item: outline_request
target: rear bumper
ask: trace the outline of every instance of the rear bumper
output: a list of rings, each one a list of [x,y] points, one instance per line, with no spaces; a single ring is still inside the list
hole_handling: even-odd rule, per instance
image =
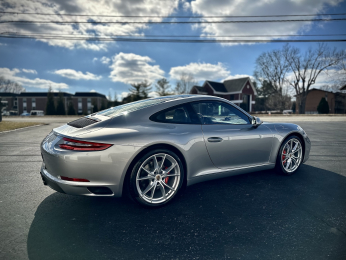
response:
[[[40,173],[44,184],[48,186],[57,192],[64,193],[72,195],[93,196],[115,196],[118,194],[116,185],[101,185],[98,183],[87,182],[87,183],[83,182],[79,182],[65,181],[58,178],[50,174],[45,167],[45,165],[43,162]],[[96,194],[90,191],[94,188],[108,188],[110,194]]]

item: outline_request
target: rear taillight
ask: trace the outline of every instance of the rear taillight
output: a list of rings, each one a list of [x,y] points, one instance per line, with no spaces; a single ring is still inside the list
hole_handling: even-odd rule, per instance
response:
[[[84,151],[97,151],[104,150],[113,145],[110,144],[98,143],[76,140],[63,137],[64,143],[59,145],[60,148],[63,149],[69,150]]]

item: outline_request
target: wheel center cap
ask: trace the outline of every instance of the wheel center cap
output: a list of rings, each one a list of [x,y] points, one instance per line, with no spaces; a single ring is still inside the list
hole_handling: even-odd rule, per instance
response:
[[[160,181],[161,180],[161,176],[160,175],[156,175],[155,177],[157,181]]]

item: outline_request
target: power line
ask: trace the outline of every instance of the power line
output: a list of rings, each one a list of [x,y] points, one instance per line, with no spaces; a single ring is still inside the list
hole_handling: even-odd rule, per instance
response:
[[[0,23],[24,23],[34,24],[32,23],[41,24],[52,24],[50,23],[59,24],[115,24],[212,24],[219,23],[217,24],[238,23],[261,23],[284,22],[320,22],[341,21],[345,21],[346,18],[332,18],[330,19],[307,19],[285,20],[256,20],[250,21],[252,20],[232,21],[110,21],[106,22],[96,21],[33,21],[25,20],[11,21],[7,20],[3,21],[0,21]]]
[[[121,37],[126,36],[124,37],[145,38],[161,38],[159,37],[166,38],[227,38],[231,37],[240,38],[247,37],[251,38],[260,37],[323,37],[342,36],[346,36],[346,34],[311,34],[307,35],[291,34],[287,34],[265,35],[223,35],[219,35],[215,36],[211,35],[136,35],[130,34],[108,35],[103,35],[73,34],[75,35],[67,34],[49,34],[43,33],[39,34],[31,33],[29,34],[19,34],[22,36],[47,36],[66,37],[64,36],[71,37],[81,36],[86,37]],[[2,32],[0,34],[4,34],[16,36],[18,33],[8,32]]]
[[[37,37],[25,35],[0,35],[0,38],[19,38],[34,39],[38,39],[55,40],[53,39],[62,40],[71,40],[76,41],[80,40],[87,41],[105,41],[112,42],[110,41],[119,42],[150,42],[173,43],[267,43],[271,42],[275,43],[294,42],[346,42],[346,39],[313,39],[309,40],[305,39],[301,40],[270,40],[272,39],[264,40],[204,40],[182,39],[144,39],[122,38],[117,38],[87,37],[56,37],[52,36],[42,37]]]
[[[63,14],[57,13],[51,13],[29,12],[25,13],[23,12],[0,12],[0,14],[5,14],[28,15],[41,15],[46,16],[44,15],[53,16],[65,16],[88,17],[99,17],[134,18],[193,18],[245,18],[249,18],[272,17],[293,17],[316,16],[339,16],[346,15],[346,13],[312,14],[305,14],[283,15],[237,15],[207,16],[193,16],[195,15],[187,16],[172,16],[166,15],[168,16],[160,15],[110,15],[88,14],[75,14],[67,13]]]

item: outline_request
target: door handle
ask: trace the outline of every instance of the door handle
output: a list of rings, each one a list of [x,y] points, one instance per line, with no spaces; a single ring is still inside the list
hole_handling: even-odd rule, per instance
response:
[[[221,142],[223,139],[219,137],[210,137],[209,139],[208,137],[208,142]]]

